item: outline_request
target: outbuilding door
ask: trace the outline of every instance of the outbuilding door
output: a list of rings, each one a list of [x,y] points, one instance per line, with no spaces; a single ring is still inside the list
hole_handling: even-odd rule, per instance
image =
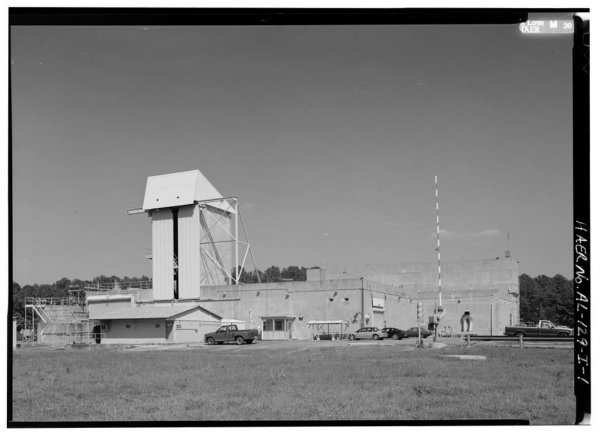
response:
[[[293,326],[294,319],[287,317],[274,317],[270,318],[263,318],[262,340],[291,340],[292,336]]]

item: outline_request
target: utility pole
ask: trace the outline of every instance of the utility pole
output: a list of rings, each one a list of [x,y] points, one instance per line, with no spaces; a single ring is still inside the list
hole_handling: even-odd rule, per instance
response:
[[[364,322],[365,317],[364,308],[364,277],[360,277],[361,283],[361,327],[362,329],[365,325],[365,320]]]
[[[418,302],[417,305],[417,328],[418,334],[417,347],[423,347],[423,345],[421,337],[421,319],[423,315],[423,311],[422,302]]]
[[[436,174],[435,179],[435,190],[436,212],[436,223],[437,245],[436,252],[437,250],[438,274],[438,302],[437,306],[434,311],[434,330],[433,341],[437,341],[438,335],[438,324],[440,317],[443,313],[442,302],[442,289],[441,266],[440,234],[439,204],[438,185],[438,179]]]

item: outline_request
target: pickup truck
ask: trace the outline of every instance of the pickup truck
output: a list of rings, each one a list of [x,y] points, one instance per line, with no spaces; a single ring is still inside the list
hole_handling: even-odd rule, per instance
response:
[[[547,320],[540,320],[537,325],[534,322],[533,324],[521,323],[514,326],[509,326],[505,327],[504,335],[511,336],[566,336],[573,335],[573,329],[560,326],[561,327],[556,326],[551,322]]]
[[[250,344],[254,340],[259,338],[258,329],[249,329],[241,330],[235,325],[225,325],[220,327],[214,332],[205,334],[205,343],[211,345],[216,343],[233,342],[239,345],[246,343]]]

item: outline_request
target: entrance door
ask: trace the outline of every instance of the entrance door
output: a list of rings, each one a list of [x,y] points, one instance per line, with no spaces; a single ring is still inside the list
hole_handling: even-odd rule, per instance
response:
[[[171,321],[165,321],[165,328],[166,338],[167,342],[172,342],[173,340],[173,327],[174,323],[171,319]]]
[[[101,342],[101,325],[95,325],[92,329],[92,335],[96,344],[100,344]]]

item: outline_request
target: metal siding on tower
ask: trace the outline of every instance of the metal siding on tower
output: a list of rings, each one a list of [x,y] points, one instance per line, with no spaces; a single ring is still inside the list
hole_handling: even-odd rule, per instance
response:
[[[178,206],[191,205],[196,201],[200,202],[222,198],[221,194],[203,174],[198,170],[153,176],[147,178],[146,188],[142,208],[148,210],[167,208]],[[236,212],[229,202],[225,201],[210,201],[210,205],[221,210],[233,213]]]
[[[143,204],[144,210],[165,208],[184,205],[193,203],[196,189],[198,173],[195,171],[161,175],[148,177]]]
[[[179,274],[179,298],[182,299],[200,297],[200,269],[201,265],[200,250],[200,228],[199,207],[197,205],[179,207],[178,218],[178,242]]]
[[[174,277],[173,276],[174,266],[173,247],[173,215],[171,209],[160,209],[152,212],[152,249],[153,299],[158,300],[173,299],[174,295],[173,288]]]

